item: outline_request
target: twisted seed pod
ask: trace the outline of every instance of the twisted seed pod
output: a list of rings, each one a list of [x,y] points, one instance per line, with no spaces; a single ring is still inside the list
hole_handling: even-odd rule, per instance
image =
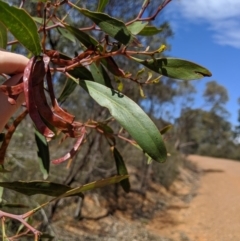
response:
[[[1,146],[0,149],[0,164],[3,164],[6,152],[11,139],[16,129],[19,124],[25,117],[28,113],[28,111],[26,110],[18,116],[14,121],[12,125],[9,127],[7,132],[5,136]]]
[[[0,87],[0,91],[1,91],[6,95],[8,96],[8,102],[13,105],[16,105],[16,101],[19,95],[19,94],[23,92],[23,83],[19,83],[21,84],[13,85],[14,86],[2,85]],[[18,81],[19,82],[17,83],[22,82],[22,78]]]
[[[40,56],[31,59],[29,65],[26,67],[23,78],[24,84],[24,92],[26,96],[26,105],[29,111],[30,116],[34,122],[38,130],[46,137],[51,138],[53,132],[49,129],[45,123],[48,123],[52,126],[58,129],[64,133],[71,137],[76,138],[82,135],[80,129],[82,128],[82,124],[77,122],[73,122],[75,117],[62,109],[58,104],[54,94],[52,83],[51,75],[48,63],[45,58]],[[50,108],[47,101],[44,90],[44,83],[45,71],[47,67],[47,80],[49,91],[50,98],[53,104],[53,109]]]
[[[59,164],[63,162],[73,158],[76,154],[78,151],[78,150],[84,139],[84,137],[86,133],[85,127],[82,127],[81,130],[81,135],[77,140],[73,147],[70,151],[71,152],[69,152],[62,157],[54,160],[51,162],[54,164]]]
[[[44,60],[45,66],[47,63],[47,71],[46,76],[48,88],[49,93],[53,108],[54,113],[55,113],[63,118],[64,120],[65,121],[71,124],[72,123],[73,123],[75,116],[72,115],[64,110],[60,107],[54,94],[54,90],[53,89],[51,73],[49,67],[49,57],[44,56]],[[45,67],[46,69],[46,66]]]
[[[62,131],[63,131],[67,132],[72,130],[73,126],[65,121],[62,117],[55,114],[53,112],[49,105],[48,105],[46,97],[44,91],[44,85],[43,78],[41,79],[33,78],[32,81],[32,90],[35,104],[42,118],[46,120],[51,125]],[[38,66],[38,71],[42,73],[42,72],[45,73],[44,62],[40,60],[39,59]]]
[[[19,83],[19,84],[13,86],[3,85],[0,86],[0,90],[6,95],[9,96],[13,95],[17,95],[23,92],[24,91],[23,87],[23,83]],[[22,82],[22,78],[21,78],[19,82]]]
[[[42,81],[45,75],[45,72],[42,72],[40,67],[38,66],[41,66],[41,58],[39,61],[39,57],[34,57],[32,58],[31,58],[25,69],[23,77],[24,92],[25,96],[26,106],[29,112],[29,114],[39,132],[48,138],[53,138],[54,134],[47,126],[43,121],[39,113],[34,101],[34,95],[33,91],[32,84],[33,79],[37,79],[34,81]]]

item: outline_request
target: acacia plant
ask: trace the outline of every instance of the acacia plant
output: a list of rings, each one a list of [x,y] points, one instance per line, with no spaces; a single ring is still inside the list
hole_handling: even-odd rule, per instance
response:
[[[10,86],[2,84],[0,90],[7,96],[10,103],[14,105],[19,95],[24,94],[25,100],[23,104],[24,111],[15,119],[2,135],[2,141],[0,149],[0,162],[2,175],[7,171],[4,167],[5,156],[11,137],[19,124],[28,114],[33,122],[36,130],[35,135],[39,158],[44,168],[45,178],[49,173],[50,163],[57,164],[73,159],[88,137],[89,130],[93,130],[106,138],[115,159],[118,175],[74,188],[62,184],[45,181],[17,181],[1,182],[0,186],[27,195],[41,194],[55,197],[53,199],[21,215],[15,215],[0,210],[0,216],[2,220],[2,235],[7,238],[4,222],[5,218],[15,219],[22,223],[26,230],[8,239],[12,240],[28,233],[32,233],[36,241],[41,233],[27,222],[27,218],[54,200],[74,195],[83,196],[82,192],[114,183],[119,182],[127,193],[130,188],[127,169],[121,155],[116,146],[116,139],[119,138],[140,149],[151,159],[158,162],[164,162],[167,158],[167,153],[162,136],[166,128],[160,131],[142,109],[137,104],[118,89],[113,88],[116,78],[136,86],[142,95],[144,87],[151,84],[157,84],[161,76],[165,76],[186,81],[212,75],[207,69],[199,65],[183,59],[159,57],[166,47],[162,44],[155,50],[150,50],[147,46],[143,47],[139,40],[139,36],[151,37],[162,30],[153,25],[156,17],[171,0],[160,1],[159,6],[151,16],[145,16],[150,12],[146,11],[151,1],[145,0],[139,8],[139,14],[134,18],[125,22],[104,13],[108,0],[99,0],[94,12],[84,8],[70,0],[40,1],[34,1],[35,16],[31,16],[25,8],[25,1],[22,0],[20,6],[11,6],[4,1],[0,1],[0,47],[6,49],[20,43],[24,48],[27,55],[30,59],[21,79],[16,85]],[[61,107],[60,101],[69,97],[77,85],[84,89],[98,104],[108,109],[111,117],[106,120],[97,121],[92,119],[86,121],[76,120],[74,115]],[[78,40],[80,53],[72,57],[51,48],[48,42],[48,37],[51,31],[57,31],[63,37]],[[63,156],[51,161],[49,157],[48,143],[55,138],[61,142],[68,138],[72,138],[76,140],[71,150]],[[142,70],[135,76],[130,72],[124,71],[118,63],[118,58],[125,58],[147,68],[150,73],[146,79],[141,76]],[[66,20],[72,9],[91,21],[92,25],[81,28],[75,23]],[[53,80],[57,81],[56,72],[66,77],[66,83],[59,97],[55,95]],[[115,131],[110,125],[114,120],[120,124],[121,129]],[[64,17],[58,17],[63,9],[68,12]],[[151,72],[157,73],[160,77],[152,78]],[[127,131],[131,137],[124,135],[123,130]],[[7,36],[15,37],[9,40]]]

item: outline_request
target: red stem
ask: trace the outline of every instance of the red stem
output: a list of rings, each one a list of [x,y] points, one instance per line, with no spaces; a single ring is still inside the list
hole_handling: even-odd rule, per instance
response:
[[[0,210],[0,218],[2,218],[6,217],[12,219],[18,220],[20,222],[27,228],[35,235],[40,235],[41,233],[41,232],[34,228],[24,220],[24,215],[17,215],[8,213]]]
[[[165,0],[158,8],[155,13],[151,16],[146,18],[141,18],[141,17],[145,10],[148,5],[149,5],[150,1],[149,0],[146,4],[141,10],[139,14],[136,18],[132,20],[127,23],[126,22],[126,26],[127,26],[136,21],[150,21],[155,20],[156,17],[159,13],[167,4],[171,2],[171,0]]]

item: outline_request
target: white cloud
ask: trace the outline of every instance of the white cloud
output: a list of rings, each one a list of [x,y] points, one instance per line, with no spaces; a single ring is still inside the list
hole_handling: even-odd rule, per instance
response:
[[[187,17],[190,18],[200,18],[208,20],[220,20],[239,16],[240,12],[240,1],[238,0],[191,0],[193,1],[187,0],[180,0],[178,2],[183,14]]]
[[[212,29],[214,33],[213,36],[214,40],[219,44],[224,45],[229,45],[236,48],[240,48],[240,18],[238,21],[230,19],[224,21],[220,21],[217,23],[212,24]]]
[[[209,25],[209,28],[212,32],[213,38],[218,44],[225,45],[229,45],[236,48],[240,48],[240,0],[173,0],[166,8],[168,13],[175,19],[174,24],[175,25],[180,16],[184,18],[189,21],[196,23],[201,23],[203,22]],[[178,25],[178,28],[182,27]]]

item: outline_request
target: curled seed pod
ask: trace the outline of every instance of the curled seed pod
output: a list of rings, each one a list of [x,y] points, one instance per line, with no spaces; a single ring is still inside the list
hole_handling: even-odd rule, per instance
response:
[[[74,121],[75,117],[61,108],[58,103],[56,98],[55,97],[52,83],[52,79],[49,67],[49,65],[47,69],[47,74],[46,74],[48,89],[49,93],[53,108],[54,113],[55,113],[60,116],[65,121],[71,124]]]
[[[51,162],[54,164],[59,164],[70,159],[74,157],[78,151],[78,150],[84,139],[84,138],[86,131],[85,127],[83,125],[80,131],[81,133],[81,135],[77,140],[73,147],[70,151],[71,152],[69,152],[62,157],[54,160]]]
[[[47,100],[44,91],[44,84],[43,79],[39,81],[37,78],[33,78],[32,81],[32,90],[35,104],[42,118],[44,119],[51,125],[62,131],[69,132],[73,129],[73,126],[62,119],[62,117],[55,114],[53,112],[47,102]],[[44,62],[40,60],[38,66],[38,71],[45,72]]]
[[[54,134],[47,126],[42,120],[34,101],[34,95],[33,91],[32,84],[33,79],[37,79],[34,81],[37,82],[43,81],[43,79],[45,75],[45,71],[41,72],[41,68],[39,70],[39,66],[41,67],[41,58],[37,57],[32,57],[34,58],[31,58],[25,69],[23,77],[23,82],[26,105],[26,106],[29,112],[29,114],[39,132],[48,138],[53,138]]]
[[[10,96],[17,95],[23,92],[24,91],[23,87],[23,83],[19,83],[19,84],[12,86],[2,85],[1,84],[0,89],[5,95]],[[19,80],[22,81],[22,78]]]
[[[23,83],[20,83],[18,84],[13,86],[3,85],[0,86],[0,91],[1,91],[6,95],[8,96],[8,102],[13,105],[15,105],[19,94],[23,92]],[[22,82],[22,77],[19,82],[21,81]]]
[[[25,117],[28,113],[28,111],[26,110],[18,116],[14,121],[13,123],[8,129],[7,133],[5,135],[4,139],[0,148],[0,164],[3,164],[6,152],[11,139],[16,129],[19,124]]]

